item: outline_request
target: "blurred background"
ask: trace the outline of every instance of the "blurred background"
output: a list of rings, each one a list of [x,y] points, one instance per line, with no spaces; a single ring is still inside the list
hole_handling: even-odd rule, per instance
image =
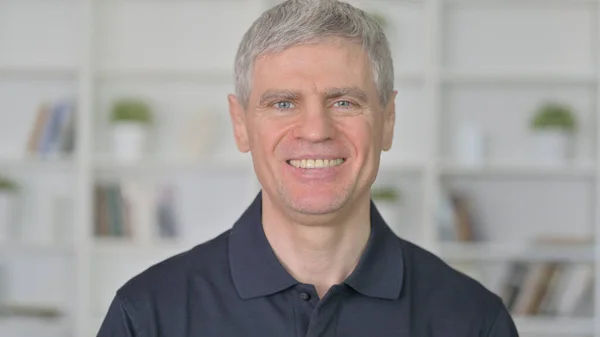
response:
[[[232,71],[236,48],[245,30],[274,0],[0,0],[0,337],[94,337],[117,287],[150,265],[212,238],[231,226],[259,190],[249,156],[237,153],[228,119],[226,94],[233,92]],[[372,194],[385,219],[397,234],[430,250],[500,295],[515,317],[521,336],[600,336],[598,269],[600,258],[599,230],[600,188],[599,146],[600,50],[600,7],[597,0],[480,0],[366,1],[351,1],[380,20],[390,39],[395,61],[397,118],[394,148],[386,154]]]

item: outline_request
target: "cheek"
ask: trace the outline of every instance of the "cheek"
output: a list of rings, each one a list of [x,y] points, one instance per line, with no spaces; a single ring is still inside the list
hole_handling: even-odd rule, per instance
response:
[[[273,153],[281,139],[284,132],[285,132],[286,126],[279,122],[267,119],[260,119],[262,120],[257,120],[252,123],[251,141],[251,145],[254,151],[268,154]]]
[[[371,121],[363,117],[357,117],[342,121],[339,125],[338,129],[343,133],[350,143],[352,143],[359,155],[364,156],[368,150],[374,143],[374,129]]]

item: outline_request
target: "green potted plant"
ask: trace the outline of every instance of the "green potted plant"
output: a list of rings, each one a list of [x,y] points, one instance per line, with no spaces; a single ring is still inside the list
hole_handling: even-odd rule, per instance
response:
[[[536,158],[541,164],[562,164],[572,156],[573,152],[573,144],[576,131],[577,123],[573,108],[566,104],[553,101],[542,103],[539,107],[538,107],[530,121],[530,127],[533,132],[534,140],[534,147]]]
[[[18,186],[16,182],[4,176],[0,175],[0,193],[4,194],[5,193],[14,193],[18,190]]]
[[[15,181],[5,176],[0,175],[0,242],[8,240],[10,236],[14,218],[14,212],[16,205],[17,194],[19,187]]]
[[[390,186],[383,186],[379,187],[373,187],[371,190],[371,197],[374,201],[395,203],[400,200],[400,193],[398,189]]]
[[[113,105],[110,117],[112,138],[113,152],[117,160],[124,161],[133,161],[141,159],[147,148],[149,137],[150,129],[153,123],[153,116],[148,105],[144,100],[136,98],[123,98],[116,101]]]

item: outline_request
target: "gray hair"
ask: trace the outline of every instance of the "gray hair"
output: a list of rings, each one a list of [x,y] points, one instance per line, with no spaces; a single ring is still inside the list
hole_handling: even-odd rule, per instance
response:
[[[374,18],[365,12],[349,4],[334,0],[288,0],[266,11],[257,19],[243,36],[235,58],[234,75],[236,93],[242,105],[246,107],[249,99],[251,84],[251,75],[256,58],[263,54],[279,52],[295,45],[315,43],[326,37],[336,37],[355,41],[361,44],[369,57],[372,64],[373,73],[381,104],[385,106],[388,102],[393,91],[394,81],[394,74],[393,63],[389,43],[383,30]]]

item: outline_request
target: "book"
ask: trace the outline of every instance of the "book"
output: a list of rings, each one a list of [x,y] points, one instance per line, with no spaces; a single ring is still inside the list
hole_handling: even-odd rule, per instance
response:
[[[524,316],[533,315],[537,314],[542,300],[546,294],[549,282],[557,268],[557,263],[547,262],[537,262],[528,264],[527,268],[527,272],[520,289],[519,295],[515,300],[514,307],[510,308],[514,314]]]
[[[76,106],[74,101],[66,99],[50,102],[42,102],[39,107],[30,130],[25,150],[26,156],[34,156],[46,159],[57,159],[72,154],[75,148],[76,116]]]
[[[94,189],[95,200],[94,204],[95,212],[95,227],[94,232],[96,236],[120,237],[124,237],[128,238],[132,237],[133,233],[132,227],[131,206],[129,200],[125,197],[119,184],[97,184]]]

